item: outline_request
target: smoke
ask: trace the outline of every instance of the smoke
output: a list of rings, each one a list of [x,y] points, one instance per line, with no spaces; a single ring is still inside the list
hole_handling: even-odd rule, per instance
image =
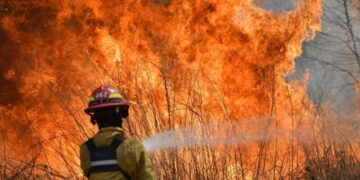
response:
[[[343,23],[347,24],[345,9],[343,2],[331,0],[332,1],[326,1],[324,5],[323,26],[324,32],[319,34],[314,41],[304,43],[303,56],[296,61],[296,73],[289,77],[290,79],[296,76],[302,76],[305,71],[309,73],[308,92],[310,98],[319,106],[331,103],[332,105],[331,109],[344,116],[340,122],[347,123],[345,119],[351,114],[351,116],[355,116],[357,112],[357,107],[355,87],[359,78],[359,68],[354,52],[359,52],[359,49],[354,51],[354,48],[342,39],[351,39],[348,31],[348,27],[345,28],[339,24]],[[348,5],[348,9],[352,25],[352,28],[354,32],[359,32],[360,28],[360,22],[354,17],[358,16],[358,10],[354,9],[351,1],[347,1]]]
[[[285,12],[294,10],[296,8],[299,1],[300,0],[257,0],[259,1],[254,1],[263,8],[270,11],[277,12]]]

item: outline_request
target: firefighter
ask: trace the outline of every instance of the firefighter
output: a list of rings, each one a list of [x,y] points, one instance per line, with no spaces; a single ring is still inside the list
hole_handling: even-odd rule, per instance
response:
[[[155,179],[155,173],[151,162],[141,142],[133,139],[127,139],[124,135],[122,127],[122,121],[128,117],[129,104],[124,99],[120,92],[113,88],[106,86],[102,86],[93,91],[90,97],[88,107],[85,111],[90,117],[92,124],[97,124],[99,131],[95,136],[81,145],[80,150],[80,164],[85,176],[91,179],[97,180],[98,179],[105,180],[109,179],[113,180],[132,179],[140,180],[144,179],[149,180]]]

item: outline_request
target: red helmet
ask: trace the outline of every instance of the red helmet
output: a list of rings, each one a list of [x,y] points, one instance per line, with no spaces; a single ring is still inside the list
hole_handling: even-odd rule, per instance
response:
[[[84,110],[87,114],[91,114],[94,110],[99,108],[117,106],[121,106],[125,108],[129,108],[128,102],[125,101],[123,97],[118,90],[107,86],[102,85],[98,88],[94,90],[89,98],[88,108]]]

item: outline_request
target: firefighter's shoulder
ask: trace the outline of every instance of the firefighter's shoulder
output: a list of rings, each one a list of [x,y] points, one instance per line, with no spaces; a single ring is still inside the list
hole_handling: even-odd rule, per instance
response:
[[[145,149],[143,145],[139,140],[132,138],[126,138],[120,146],[118,147],[117,151],[119,152],[123,152],[127,154],[132,154],[136,155],[137,153],[141,153],[145,151]]]
[[[126,138],[121,145],[119,145],[116,151],[119,164],[126,172],[133,172],[138,168],[139,164],[139,162],[145,150],[144,147],[141,142],[135,139],[130,138]]]

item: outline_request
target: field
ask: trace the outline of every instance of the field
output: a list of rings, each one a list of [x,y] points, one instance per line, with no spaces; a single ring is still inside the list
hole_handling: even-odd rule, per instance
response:
[[[233,0],[222,3],[213,0],[205,1],[84,1],[12,1],[0,0],[0,173],[1,179],[84,179],[79,166],[79,145],[98,131],[83,110],[87,105],[88,97],[92,90],[102,83],[118,88],[131,103],[130,115],[123,125],[126,135],[143,141],[148,149],[159,179],[360,179],[359,99],[358,86],[360,60],[358,18],[359,9],[354,5],[359,2],[340,1],[302,0],[290,11],[274,12],[262,8],[262,4],[270,1]],[[340,103],[326,86],[314,86],[314,82],[321,84],[327,82],[347,84],[337,89],[349,89],[341,92],[347,98]],[[345,77],[346,80],[313,78],[324,68],[311,69],[311,67],[328,67],[331,77]],[[314,62],[301,73],[295,61]],[[331,28],[337,30],[336,26],[343,30],[332,34]],[[326,49],[324,44],[332,48]],[[331,50],[331,54],[323,54]]]

